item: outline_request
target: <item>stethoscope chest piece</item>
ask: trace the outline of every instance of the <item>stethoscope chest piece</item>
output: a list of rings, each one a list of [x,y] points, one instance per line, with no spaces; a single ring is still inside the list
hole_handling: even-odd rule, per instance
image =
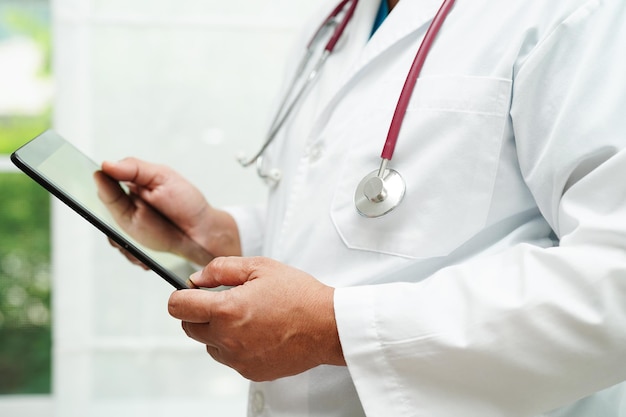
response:
[[[383,216],[398,206],[404,198],[406,188],[404,180],[398,172],[392,169],[388,169],[387,165],[392,158],[396,144],[412,93],[418,79],[427,55],[436,36],[455,0],[444,0],[428,28],[412,63],[398,100],[381,155],[382,162],[379,170],[371,172],[359,183],[354,196],[354,202],[359,215],[368,218],[375,218]],[[336,46],[355,11],[359,0],[340,0],[340,2],[322,23],[307,46],[304,56],[271,124],[267,137],[260,150],[251,159],[239,158],[243,166],[249,166],[256,161],[258,174],[270,185],[276,185],[281,177],[281,172],[276,169],[267,171],[263,169],[262,155],[273,141],[298,103],[304,96],[313,82],[318,76],[324,64]],[[308,76],[302,78],[312,56],[314,45],[321,41],[327,31],[331,32],[328,41],[321,52],[317,62],[313,64]]]
[[[395,170],[385,168],[385,169],[373,171],[363,178],[357,187],[354,198],[355,205],[359,214],[368,218],[375,218],[380,217],[388,213],[398,206],[404,197],[406,188],[405,183],[401,175]]]

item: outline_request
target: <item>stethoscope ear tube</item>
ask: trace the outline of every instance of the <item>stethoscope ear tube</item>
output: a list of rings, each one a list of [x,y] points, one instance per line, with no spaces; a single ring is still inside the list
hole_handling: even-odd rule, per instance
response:
[[[351,3],[343,19],[339,22],[337,27],[328,43],[325,48],[326,52],[332,53],[337,43],[341,37],[346,27],[352,18],[359,0],[343,0],[333,12],[329,18],[333,20],[345,6],[349,2]]]
[[[355,206],[359,214],[369,218],[379,217],[386,214],[398,206],[403,199],[406,191],[405,181],[398,172],[386,166],[392,158],[406,111],[419,75],[436,36],[453,5],[455,0],[445,0],[431,23],[417,52],[404,84],[394,112],[388,133],[381,154],[382,161],[379,169],[366,175],[357,186],[354,198]],[[271,185],[277,185],[282,173],[276,169],[265,171],[263,164],[263,155],[304,95],[317,78],[324,64],[344,32],[355,11],[359,0],[342,0],[322,23],[313,36],[302,59],[272,122],[266,139],[258,152],[250,158],[239,157],[239,161],[245,168],[256,162],[258,175]],[[311,71],[293,97],[292,94],[300,77],[308,65],[313,53],[313,48],[332,25],[335,29]],[[338,19],[340,13],[344,13],[343,19]]]
[[[280,130],[293,111],[295,107],[317,78],[325,62],[344,32],[353,15],[359,0],[343,0],[333,10],[318,28],[307,45],[305,54],[299,63],[294,76],[282,100],[271,124],[265,141],[257,153],[250,158],[238,157],[238,161],[245,168],[257,162],[257,171],[260,177],[266,180],[270,178],[264,170],[262,164],[258,162],[265,151],[274,140]],[[320,57],[294,97],[289,101],[298,80],[307,66],[312,56],[315,45],[320,42],[327,30],[334,25],[335,28]],[[336,19],[349,2],[350,6],[341,20]],[[280,178],[276,173],[270,177],[279,178],[269,182],[275,184]]]
[[[282,173],[279,169],[273,168],[265,171],[263,164],[263,155],[259,155],[256,160],[256,166],[258,176],[264,180],[266,184],[272,187],[276,186],[280,181],[282,177]]]
[[[261,157],[268,147],[274,140],[280,130],[293,111],[295,107],[309,88],[317,78],[326,60],[331,53],[325,50],[316,63],[314,67],[292,100],[287,105],[288,95],[286,95],[279,107],[279,109],[270,127],[270,130],[264,143],[257,153],[252,158],[239,157],[238,160],[242,166],[247,167],[255,162],[262,161]],[[257,163],[257,171],[262,178],[265,178],[262,165]],[[296,83],[294,79],[292,86]]]

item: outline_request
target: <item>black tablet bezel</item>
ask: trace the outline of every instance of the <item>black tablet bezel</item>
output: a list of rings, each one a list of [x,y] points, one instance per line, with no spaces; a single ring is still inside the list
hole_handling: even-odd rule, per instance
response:
[[[10,159],[17,167],[32,179],[66,205],[127,251],[177,289],[185,289],[194,288],[193,284],[187,279],[181,277],[169,269],[160,264],[136,244],[128,239],[117,231],[109,224],[70,194],[60,185],[48,178],[45,174],[38,170],[37,166],[42,163],[57,150],[62,146],[70,146],[84,161],[94,165],[94,172],[99,169],[99,165],[68,141],[64,139],[52,130],[48,130],[25,144],[11,154]]]

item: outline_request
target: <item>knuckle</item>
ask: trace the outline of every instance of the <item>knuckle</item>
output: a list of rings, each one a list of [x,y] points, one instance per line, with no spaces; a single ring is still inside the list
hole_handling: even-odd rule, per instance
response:
[[[223,291],[216,294],[215,302],[212,306],[213,315],[220,318],[224,323],[228,323],[241,325],[245,322],[246,314],[245,306],[241,302],[238,297],[233,294],[229,291]]]
[[[241,344],[236,338],[228,337],[223,339],[221,343],[225,352],[229,352],[233,357],[235,361],[237,357],[241,359]]]
[[[129,157],[124,157],[124,158],[120,160],[123,162],[127,162],[135,164],[141,161],[137,158],[132,156],[127,156]]]
[[[273,261],[270,258],[258,256],[257,257],[253,257],[249,259],[248,268],[248,274],[252,274],[256,271],[262,270],[270,267]]]
[[[205,274],[214,275],[224,267],[224,259],[226,258],[220,257],[216,257],[207,264],[204,268],[202,274],[205,275]]]

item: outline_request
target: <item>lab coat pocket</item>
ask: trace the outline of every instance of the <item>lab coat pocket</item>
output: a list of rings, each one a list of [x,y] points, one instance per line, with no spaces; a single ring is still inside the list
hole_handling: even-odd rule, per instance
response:
[[[378,167],[380,163],[378,147],[385,136],[369,139],[374,131],[377,137],[382,132],[372,123],[381,123],[381,112],[388,112],[389,103],[380,102],[385,108],[362,110],[372,112],[371,117],[363,113],[353,116],[361,121],[351,124],[354,133],[349,155],[345,157],[340,178],[332,201],[331,214],[334,225],[342,240],[349,248],[370,251],[411,258],[427,258],[448,255],[485,227],[488,217],[504,132],[509,112],[511,80],[480,77],[431,77],[421,79],[416,86],[411,103],[404,120],[395,153],[389,167],[397,170],[406,181],[406,194],[399,206],[385,216],[373,219],[360,216],[355,209],[354,200],[355,189],[364,175]],[[366,147],[364,138],[368,138]]]

